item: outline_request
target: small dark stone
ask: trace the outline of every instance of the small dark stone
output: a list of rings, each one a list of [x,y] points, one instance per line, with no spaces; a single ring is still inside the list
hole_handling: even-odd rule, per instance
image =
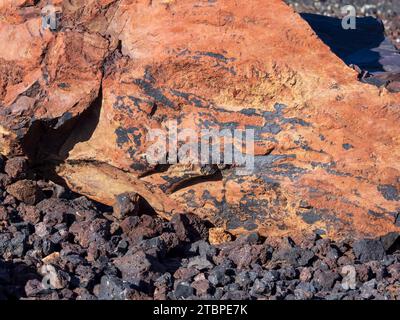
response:
[[[9,244],[9,252],[10,252],[12,256],[19,257],[23,257],[28,249],[28,236],[21,232],[16,232],[13,236]]]
[[[181,266],[183,267],[178,268],[174,274],[174,278],[177,279],[184,281],[191,281],[193,278],[194,277],[200,273],[201,272],[197,269],[192,267],[185,267]]]
[[[363,264],[361,265],[355,265],[356,272],[358,280],[361,282],[366,282],[370,280],[372,278],[373,274],[371,268],[367,265]]]
[[[380,240],[381,241],[385,251],[388,252],[392,249],[392,248],[395,249],[397,248],[393,248],[398,241],[399,239],[400,241],[400,234],[396,232],[391,232],[386,235],[381,237]]]
[[[396,263],[391,265],[387,268],[387,270],[391,277],[395,280],[400,280],[400,263]]]
[[[95,283],[96,274],[91,266],[79,265],[78,265],[75,271],[75,272],[78,277],[79,282],[78,285],[83,288],[92,288]]]
[[[275,282],[279,280],[280,280],[280,275],[279,271],[275,270],[267,270],[266,272],[265,270],[263,277],[263,281],[268,282]]]
[[[51,199],[46,199],[37,204],[36,208],[44,215],[43,222],[49,226],[54,226],[66,222],[69,226],[75,219],[75,215],[77,212],[66,200],[62,199],[50,198]]]
[[[27,205],[23,203],[21,203],[18,207],[17,209],[19,213],[23,220],[32,224],[37,224],[41,219],[41,214],[40,212],[35,206],[31,205]]]
[[[4,189],[7,186],[11,183],[12,183],[12,179],[6,174],[2,173],[0,173],[0,188]]]
[[[68,273],[54,266],[49,264],[50,265],[43,265],[41,269],[41,273],[44,277],[43,281],[44,281],[46,287],[53,290],[55,289],[59,290],[67,287],[71,279],[71,278]]]
[[[231,248],[234,250],[228,250],[228,258],[236,265],[238,269],[242,269],[247,268],[253,263],[259,259],[260,253],[264,248],[262,245],[253,245],[246,244],[242,245],[238,242],[238,247],[235,248]]]
[[[263,294],[266,290],[266,283],[258,279],[256,279],[251,289],[251,293],[254,294]]]
[[[26,158],[24,157],[16,157],[10,159],[6,161],[6,164],[4,170],[7,175],[13,180],[18,180],[23,179],[26,177],[26,173],[28,168],[28,162]]]
[[[400,194],[396,187],[392,185],[382,185],[378,186],[378,189],[386,200],[391,201],[399,201],[400,199]]]
[[[123,279],[128,281],[132,279],[137,279],[141,277],[144,273],[148,273],[150,270],[162,272],[166,272],[164,268],[155,258],[148,255],[143,251],[139,251],[135,252],[127,251],[129,252],[122,257],[114,259],[114,265],[121,271]]]
[[[49,226],[48,226],[43,222],[39,222],[41,223],[36,224],[35,229],[35,233],[38,237],[42,238],[46,237],[51,234],[53,228]]]
[[[127,300],[134,290],[135,290],[132,285],[114,276],[103,276],[101,279],[99,288],[98,289],[98,295],[99,300]]]
[[[377,285],[377,283],[376,279],[373,279],[369,281],[364,283],[361,288],[360,291],[360,296],[364,299],[370,299],[376,295],[378,293],[376,289]]]
[[[250,286],[252,282],[250,278],[249,273],[248,271],[243,271],[239,273],[238,273],[235,278],[235,282],[239,284],[242,288],[246,288]]]
[[[129,242],[127,240],[123,239],[122,240],[118,242],[118,244],[116,248],[116,251],[121,254],[125,254],[128,250],[129,246]]]
[[[194,268],[200,271],[208,270],[213,268],[214,266],[207,258],[203,257],[195,257],[191,259],[190,258],[188,265],[189,268],[193,267]]]
[[[37,279],[31,279],[33,280],[28,280],[28,281],[25,286],[25,292],[28,298],[29,297],[35,297],[41,294],[48,292],[48,291],[44,286],[42,282]]]
[[[7,210],[4,206],[0,206],[0,221],[4,221],[8,219],[9,218],[9,214]]]
[[[306,249],[302,249],[296,246],[291,248],[286,249],[282,249],[274,251],[272,258],[273,261],[286,263],[296,267],[299,266],[308,266],[315,256],[315,254],[310,250]]]
[[[285,280],[291,280],[295,278],[298,276],[297,272],[295,268],[291,266],[287,266],[289,267],[285,267],[279,270],[280,275],[280,279]]]
[[[333,287],[336,281],[340,279],[340,277],[336,272],[332,271],[326,271],[316,270],[314,273],[313,282],[312,282],[315,287],[320,289],[329,290]]]
[[[380,260],[384,258],[385,254],[385,250],[383,245],[381,241],[377,240],[367,239],[363,240],[360,240],[355,242],[353,246],[353,250],[355,255],[357,259],[363,263],[373,260]]]
[[[91,221],[75,222],[70,226],[70,232],[75,236],[75,240],[84,248],[88,248],[90,243],[98,241],[99,242],[106,239],[110,236],[110,222],[104,219],[97,219],[97,218]]]
[[[342,145],[345,150],[349,150],[353,148],[353,146],[351,144],[347,143],[346,143]]]
[[[211,285],[209,281],[205,279],[202,280],[194,281],[191,286],[196,290],[196,294],[202,296],[207,294],[211,292]]]
[[[229,283],[230,281],[230,277],[226,275],[226,268],[219,266],[217,266],[217,267],[210,271],[208,278],[209,282],[211,283],[215,286],[221,285],[225,285]]]
[[[121,222],[120,226],[124,234],[134,242],[146,238],[151,238],[159,236],[163,232],[163,227],[160,218],[147,215],[143,215],[140,217],[134,216],[130,216],[126,218]]]
[[[172,218],[170,223],[181,241],[196,241],[201,239],[206,240],[208,239],[208,230],[204,223],[202,219],[195,215],[191,214],[175,214]]]
[[[44,198],[44,194],[35,181],[27,180],[20,180],[11,185],[7,186],[7,192],[23,203],[30,205],[34,205],[39,202]]]
[[[55,243],[47,239],[43,239],[42,244],[42,251],[45,256],[47,256],[56,251],[58,247]]]
[[[248,300],[250,299],[250,295],[249,293],[244,291],[239,290],[237,291],[230,291],[225,294],[221,299],[224,300]]]

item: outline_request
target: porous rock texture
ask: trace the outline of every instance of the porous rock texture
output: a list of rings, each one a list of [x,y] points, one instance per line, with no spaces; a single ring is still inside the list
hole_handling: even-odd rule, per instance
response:
[[[83,2],[53,1],[62,11],[61,27],[55,32],[41,29],[40,12],[46,1],[3,1],[0,10],[0,41],[8,44],[0,47],[0,150],[4,156],[26,155],[46,172],[62,177],[72,190],[111,206],[118,194],[136,192],[161,216],[168,219],[175,213],[191,212],[234,234],[252,231],[271,236],[291,235],[294,239],[315,232],[337,239],[348,237],[376,237],[399,229],[400,189],[400,125],[400,96],[358,81],[357,73],[343,63],[316,35],[304,20],[281,0],[262,1],[204,0],[91,0]],[[165,129],[170,120],[178,120],[179,128],[204,129],[256,129],[255,170],[251,175],[239,176],[233,167],[173,164],[168,166],[149,165],[142,156],[151,144],[147,135],[150,129]]]

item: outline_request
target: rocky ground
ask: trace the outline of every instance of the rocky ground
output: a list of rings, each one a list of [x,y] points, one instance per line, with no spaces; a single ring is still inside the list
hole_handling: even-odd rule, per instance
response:
[[[379,239],[337,243],[316,236],[297,245],[289,237],[281,240],[263,239],[254,233],[223,244],[214,244],[231,237],[217,229],[209,229],[208,225],[193,215],[175,215],[170,223],[153,215],[151,209],[136,195],[130,194],[120,195],[114,208],[102,207],[85,198],[73,194],[61,186],[41,180],[30,172],[26,158],[13,158],[8,160],[1,159],[0,168],[1,203],[0,208],[0,299],[7,299],[171,299],[352,299],[400,299],[400,265],[399,234],[390,234]]]
[[[322,14],[329,16],[342,17],[341,8],[346,5],[352,5],[356,8],[358,16],[372,16],[381,19],[384,23],[387,35],[392,39],[393,43],[400,47],[400,2],[397,0],[322,0],[318,1],[312,0],[286,0],[284,1],[294,7],[298,12],[302,12]]]
[[[297,244],[290,238],[279,239],[264,238],[255,233],[235,239],[231,235],[211,226],[193,215],[175,215],[169,222],[158,217],[145,201],[135,194],[120,195],[114,208],[99,205],[54,183],[42,180],[25,158],[0,159],[0,299],[84,300],[111,299],[329,299],[343,300],[362,299],[400,299],[400,235],[392,233],[378,239],[336,242],[316,236]],[[339,16],[340,6],[353,3],[361,15],[373,15],[383,19],[388,33],[394,41],[398,41],[399,35],[398,1],[356,1],[289,1],[298,11],[320,13]],[[386,185],[385,200],[397,198],[397,191],[390,185]],[[64,82],[59,82],[59,88],[67,86]],[[400,214],[394,220],[399,224]],[[302,145],[302,149],[308,149],[309,145]],[[345,149],[352,145],[342,144]]]

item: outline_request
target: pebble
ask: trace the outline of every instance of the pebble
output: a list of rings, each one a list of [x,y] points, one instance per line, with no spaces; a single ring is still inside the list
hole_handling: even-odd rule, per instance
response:
[[[372,260],[381,260],[384,258],[385,254],[385,250],[383,245],[381,241],[380,240],[368,239],[364,239],[362,240],[356,241],[353,246],[353,250],[355,255],[357,259],[363,263],[368,262]]]
[[[193,296],[194,292],[193,286],[192,288],[189,283],[185,282],[180,282],[176,287],[174,293],[175,298],[179,300],[184,299],[186,299],[192,296]]]
[[[357,281],[356,283],[357,275],[356,270],[354,266],[350,265],[345,265],[347,266],[343,266],[341,270],[341,273],[343,277],[341,284],[343,290],[352,290],[356,289]]]

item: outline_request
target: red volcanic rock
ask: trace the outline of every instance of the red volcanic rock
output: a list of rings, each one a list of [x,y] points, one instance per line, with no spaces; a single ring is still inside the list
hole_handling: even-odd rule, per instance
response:
[[[25,6],[23,1],[0,8],[0,40],[8,45],[0,48],[0,152],[5,155],[26,155],[49,170],[57,162],[57,172],[73,190],[112,206],[117,195],[132,191],[144,198],[157,213],[169,220],[175,213],[193,213],[234,234],[253,231],[270,236],[290,235],[297,239],[314,231],[335,238],[377,236],[400,229],[394,224],[400,209],[400,126],[400,95],[357,81],[357,74],[332,53],[302,18],[280,0],[241,2],[230,0],[207,1],[203,0],[107,0],[92,0],[79,7],[68,1],[56,1],[63,11],[59,31],[42,30],[40,22],[41,2],[34,6]],[[203,129],[255,129],[255,171],[246,175],[239,175],[233,166],[186,164],[153,165],[143,157],[154,142],[148,136],[152,129],[166,130],[171,121],[177,121],[180,129],[190,128],[199,134]]]

